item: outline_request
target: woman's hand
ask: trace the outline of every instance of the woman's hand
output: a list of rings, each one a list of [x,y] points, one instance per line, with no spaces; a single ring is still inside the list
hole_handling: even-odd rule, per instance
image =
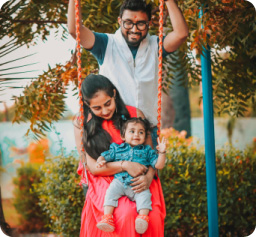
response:
[[[130,181],[133,181],[132,185],[131,183],[132,189],[135,193],[139,193],[149,188],[153,179],[153,178],[155,174],[155,170],[150,166],[146,175],[142,175],[134,178]]]
[[[131,184],[132,188],[132,189],[134,192],[135,193],[139,193],[149,188],[150,185],[152,180],[151,180],[145,175],[141,175],[137,177],[132,179],[133,183]]]
[[[124,161],[122,164],[122,166],[123,170],[128,172],[132,177],[136,177],[138,176],[146,173],[148,169],[147,167],[143,165],[136,162]]]

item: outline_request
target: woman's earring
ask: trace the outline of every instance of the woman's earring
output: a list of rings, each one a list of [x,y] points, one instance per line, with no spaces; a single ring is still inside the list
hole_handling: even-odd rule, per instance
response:
[[[117,114],[117,108],[116,97],[114,97],[115,101],[115,105],[116,107],[115,111]]]

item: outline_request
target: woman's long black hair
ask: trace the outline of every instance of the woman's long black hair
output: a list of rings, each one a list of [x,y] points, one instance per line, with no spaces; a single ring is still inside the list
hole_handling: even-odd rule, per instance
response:
[[[90,101],[98,91],[104,91],[109,97],[114,97],[114,90],[116,91],[115,98],[116,110],[112,118],[115,128],[120,130],[122,126],[125,121],[121,117],[123,114],[126,118],[130,118],[129,113],[123,101],[120,96],[119,92],[109,79],[101,75],[90,74],[83,80],[81,88],[82,92],[83,101],[84,117],[83,126],[84,130],[83,137],[83,143],[85,150],[92,158],[97,159],[100,155],[104,151],[108,150],[111,143],[111,136],[107,131],[102,128],[103,119],[94,115],[94,113],[89,109]],[[87,122],[89,114],[93,117]]]

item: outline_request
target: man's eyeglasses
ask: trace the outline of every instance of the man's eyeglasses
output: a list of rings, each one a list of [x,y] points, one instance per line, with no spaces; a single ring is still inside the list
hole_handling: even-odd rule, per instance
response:
[[[132,29],[134,26],[135,24],[137,28],[140,31],[144,31],[146,28],[147,30],[148,24],[149,26],[148,22],[144,21],[139,21],[135,23],[131,22],[133,21],[128,20],[124,21],[122,19],[123,25],[123,27],[128,30]]]

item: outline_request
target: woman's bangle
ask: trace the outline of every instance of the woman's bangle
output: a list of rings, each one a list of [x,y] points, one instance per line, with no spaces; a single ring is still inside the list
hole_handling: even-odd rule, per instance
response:
[[[124,170],[122,166],[122,165],[124,161],[125,160],[121,161],[121,169],[122,173]]]
[[[162,152],[158,151],[159,154],[166,154],[166,151]]]

